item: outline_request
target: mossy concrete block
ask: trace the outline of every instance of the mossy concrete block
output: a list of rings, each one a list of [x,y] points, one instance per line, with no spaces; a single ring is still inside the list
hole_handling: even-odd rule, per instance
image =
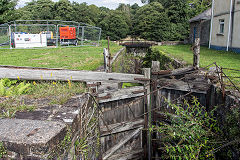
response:
[[[24,157],[46,157],[51,150],[63,139],[66,133],[67,128],[66,124],[60,122],[46,121],[18,119],[0,119],[0,139],[4,144],[5,148],[9,151],[11,151],[17,153],[21,155],[24,155]]]

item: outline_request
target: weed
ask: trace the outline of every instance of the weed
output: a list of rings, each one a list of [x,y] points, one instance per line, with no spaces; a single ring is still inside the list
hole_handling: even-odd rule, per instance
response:
[[[7,118],[14,118],[16,112],[21,111],[21,112],[26,111],[34,111],[36,107],[32,105],[27,105],[23,102],[25,101],[18,100],[17,97],[9,97],[9,98],[1,103],[0,104],[0,117]]]
[[[23,82],[18,83],[18,81],[14,80],[12,81],[8,79],[1,79],[0,82],[0,96],[9,96],[18,95],[22,95],[28,92],[30,89],[31,84]]]
[[[212,152],[217,144],[213,143],[217,141],[216,135],[219,131],[219,128],[217,126],[217,122],[213,115],[215,110],[207,113],[205,107],[201,106],[197,99],[194,97],[191,104],[185,102],[184,106],[176,105],[169,103],[169,105],[174,109],[174,113],[165,112],[161,113],[168,117],[169,122],[160,122],[156,125],[152,127],[150,131],[155,130],[161,135],[161,140],[163,145],[160,149],[164,152],[162,159],[175,159],[173,160],[180,159],[178,160],[184,159],[188,160],[193,159],[214,159],[214,154],[213,156]]]
[[[59,82],[61,81],[54,82],[56,81],[48,82],[35,82],[35,83],[34,87],[32,87],[29,94],[30,94],[32,98],[47,98],[51,100],[50,104],[62,104],[66,103],[69,98],[78,94],[80,94],[84,92],[85,90],[85,85],[84,87],[83,83],[77,82],[71,82],[69,79],[68,82]]]
[[[0,142],[0,157],[1,159],[4,158],[4,157],[7,153],[5,147],[4,147],[2,142]]]

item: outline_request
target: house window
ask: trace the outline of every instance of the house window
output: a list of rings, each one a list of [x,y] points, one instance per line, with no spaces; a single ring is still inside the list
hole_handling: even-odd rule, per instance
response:
[[[219,32],[220,34],[224,34],[224,19],[220,19],[219,22],[220,29]]]

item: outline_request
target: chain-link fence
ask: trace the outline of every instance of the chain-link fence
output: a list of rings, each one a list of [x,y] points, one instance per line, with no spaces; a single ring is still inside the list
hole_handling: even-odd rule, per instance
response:
[[[66,47],[91,46],[98,46],[100,42],[101,32],[101,28],[85,24],[72,21],[47,20],[46,20],[20,20],[14,21],[9,23],[0,25],[0,49],[15,48],[37,48]]]

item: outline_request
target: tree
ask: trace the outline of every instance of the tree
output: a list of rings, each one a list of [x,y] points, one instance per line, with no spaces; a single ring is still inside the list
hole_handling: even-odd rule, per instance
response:
[[[168,17],[170,22],[168,27],[169,31],[167,39],[170,40],[183,40],[188,36],[189,32],[189,19],[196,15],[198,12],[196,8],[197,6],[197,4],[202,4],[204,7],[205,3],[206,2],[210,0],[144,0],[142,2],[150,4],[158,2],[161,3]]]
[[[145,5],[138,10],[135,17],[134,25],[135,27],[134,28],[135,32],[134,33],[135,35],[139,35],[142,38],[155,41],[163,41],[168,40],[169,35],[170,33],[169,29],[170,23],[169,19],[161,3],[155,2]]]
[[[0,24],[5,23],[9,21],[15,20],[17,17],[16,13],[15,12],[15,8],[17,4],[17,0],[0,0]]]
[[[59,0],[59,1],[55,3],[54,7],[55,13],[55,19],[59,20],[63,20],[67,21],[72,20],[72,14],[73,8],[70,1],[68,0]]]
[[[211,7],[212,0],[184,0],[186,4],[192,7],[191,13],[193,13],[192,16],[194,16],[198,14]],[[141,0],[142,3],[160,2],[161,3],[164,5],[165,2],[168,2],[168,0]]]
[[[107,36],[110,36],[111,40],[118,40],[124,38],[128,35],[129,31],[129,25],[127,24],[126,17],[125,13],[120,11],[110,11],[110,12],[99,24],[99,25],[103,30],[103,36],[104,40]]]
[[[212,1],[213,0],[189,0],[188,3],[190,4],[191,8],[191,13],[193,13],[189,16],[194,17],[196,15],[201,13],[207,9],[211,7]]]
[[[140,8],[138,4],[136,3],[132,5],[131,8],[131,14],[134,15],[135,15],[137,10]]]
[[[36,8],[35,8],[37,13],[35,14],[38,14],[39,19],[44,19],[42,20],[49,19],[53,19],[54,17],[54,2],[51,0],[38,0],[36,4]]]
[[[189,26],[190,12],[188,3],[186,3],[186,0],[165,0],[162,2],[171,24],[170,28],[171,30],[171,36],[169,40],[183,40],[188,36],[189,32]]]
[[[33,0],[32,1],[27,3],[27,5],[22,8],[18,9],[19,14],[20,12],[21,18],[19,19],[28,20],[49,20],[54,19],[54,2],[51,0],[36,0],[38,1]]]

